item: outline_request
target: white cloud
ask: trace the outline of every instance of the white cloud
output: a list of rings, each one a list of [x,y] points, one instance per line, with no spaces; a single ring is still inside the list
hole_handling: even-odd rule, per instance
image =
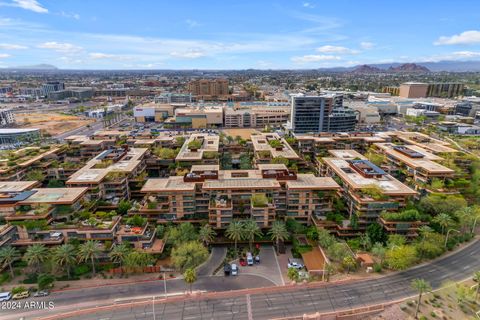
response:
[[[66,18],[72,18],[70,19],[80,20],[80,15],[75,13],[69,13],[62,11],[58,14]]]
[[[104,53],[96,52],[94,53],[88,53],[90,54],[88,56],[92,59],[96,60],[107,59],[121,61],[134,59],[132,57],[124,55],[120,55]]]
[[[54,42],[46,42],[41,44],[37,46],[38,48],[47,49],[53,50],[57,52],[68,53],[77,53],[83,50],[83,48],[69,43],[62,43],[56,42],[52,41]]]
[[[4,2],[0,3],[0,6],[5,6],[16,7],[35,12],[40,13],[48,13],[48,9],[47,9],[40,4],[37,0],[14,0],[11,2],[6,3]]]
[[[453,55],[458,57],[459,58],[469,58],[480,57],[480,52],[468,51],[456,51],[458,52],[453,52]]]
[[[291,58],[291,59],[294,63],[298,63],[302,64],[303,63],[307,63],[325,61],[341,60],[341,58],[337,56],[331,55],[306,55],[302,56],[296,56]]]
[[[304,2],[302,5],[303,7],[308,8],[315,8],[315,5],[309,2]]]
[[[480,43],[480,31],[474,30],[469,30],[471,31],[466,31],[456,35],[450,36],[441,36],[438,40],[434,42],[434,45],[450,45],[467,44],[471,44]]]
[[[374,43],[365,41],[366,42],[361,42],[360,45],[361,48],[366,50],[371,49],[376,45]]]
[[[100,53],[89,53],[89,57],[93,59],[108,59],[113,58],[116,56],[112,54]]]
[[[14,44],[0,43],[0,49],[7,50],[17,50],[26,49],[29,47],[25,46],[19,45]]]
[[[201,26],[201,24],[195,20],[190,19],[186,19],[185,22],[190,28],[192,28],[196,27]]]
[[[191,49],[193,50],[182,51],[184,52],[174,51],[169,54],[173,57],[177,58],[190,59],[194,59],[206,56],[205,52],[195,49]]]
[[[0,58],[3,58],[1,59],[6,58],[7,58],[11,56],[12,55],[1,53],[0,54]]]
[[[324,46],[317,48],[316,51],[322,53],[327,53],[346,54],[355,54],[359,53],[358,50],[355,50],[340,46],[338,46],[324,45]]]

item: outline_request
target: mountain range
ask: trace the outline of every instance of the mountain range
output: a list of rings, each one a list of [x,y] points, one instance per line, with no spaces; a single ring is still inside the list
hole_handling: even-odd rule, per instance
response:
[[[391,63],[367,64],[348,67],[340,67],[318,68],[317,71],[334,72],[372,73],[389,72],[393,73],[398,72],[443,72],[480,72],[480,60],[462,61],[446,61],[430,62],[396,63]],[[21,70],[44,71],[66,70],[64,69],[60,69],[53,65],[49,64],[36,64],[34,65],[20,66],[5,68],[0,68],[0,70]]]

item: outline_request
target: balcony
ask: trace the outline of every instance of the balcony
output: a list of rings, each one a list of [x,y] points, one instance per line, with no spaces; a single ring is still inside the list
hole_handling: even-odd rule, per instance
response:
[[[208,208],[211,210],[232,210],[233,208],[231,199],[225,196],[219,196],[215,198],[210,199],[209,206]]]

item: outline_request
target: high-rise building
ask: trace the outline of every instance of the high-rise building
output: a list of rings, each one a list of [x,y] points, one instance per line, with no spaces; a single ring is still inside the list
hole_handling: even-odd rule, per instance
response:
[[[188,92],[196,96],[197,100],[208,100],[225,99],[229,95],[228,80],[226,79],[215,79],[211,80],[207,79],[201,79],[189,82],[187,88]]]
[[[62,82],[54,81],[56,82],[48,82],[42,85],[42,87],[43,95],[46,96],[51,92],[53,92],[63,90],[65,89],[64,83]]]
[[[10,109],[0,109],[0,126],[6,126],[11,125],[15,123],[15,119],[14,115]]]
[[[347,107],[343,107],[343,95],[339,94],[330,93],[317,96],[306,96],[302,94],[291,96],[291,112],[290,129],[296,133],[341,132],[345,132],[354,131],[357,120],[357,116],[355,111]]]

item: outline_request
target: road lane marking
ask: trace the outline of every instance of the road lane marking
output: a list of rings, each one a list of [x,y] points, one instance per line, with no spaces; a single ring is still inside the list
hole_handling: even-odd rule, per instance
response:
[[[250,294],[247,294],[246,296],[247,310],[248,320],[253,320],[252,310],[251,303]]]

